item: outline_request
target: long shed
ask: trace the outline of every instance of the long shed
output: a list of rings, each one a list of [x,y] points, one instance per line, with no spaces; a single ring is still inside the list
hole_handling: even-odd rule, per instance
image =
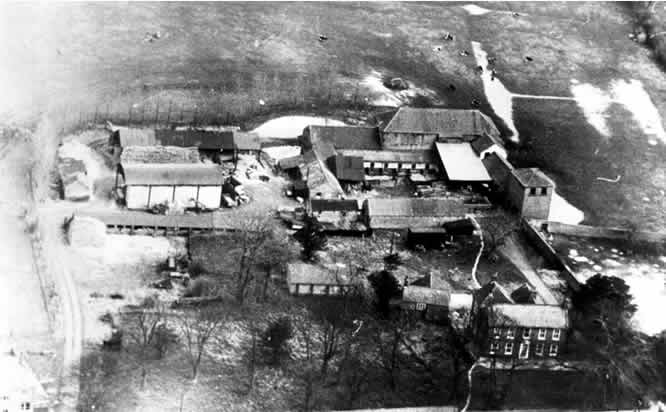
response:
[[[132,164],[120,167],[119,172],[122,178],[122,187],[128,209],[149,209],[155,205],[167,202],[177,202],[183,204],[196,203],[212,209],[219,208],[221,204],[222,187],[224,178],[221,168],[217,165],[201,164]]]

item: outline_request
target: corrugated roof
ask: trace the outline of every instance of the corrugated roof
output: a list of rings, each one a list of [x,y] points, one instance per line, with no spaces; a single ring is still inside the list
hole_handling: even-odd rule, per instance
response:
[[[321,265],[309,264],[301,262],[296,262],[287,264],[287,280],[288,284],[303,284],[326,285],[346,285],[350,284],[349,278],[346,274],[347,269],[333,265],[326,267]]]
[[[425,109],[401,107],[384,129],[384,132],[432,133],[444,137],[461,137],[467,135],[476,135],[480,136],[486,134],[499,138],[499,132],[490,118],[477,110],[443,109]]]
[[[483,163],[474,153],[469,143],[436,143],[436,149],[448,177],[452,181],[475,182],[487,182],[492,180],[489,175]]]
[[[554,182],[539,169],[537,168],[524,168],[520,169],[514,169],[513,174],[521,184],[525,187],[553,187],[555,186]]]
[[[450,297],[449,291],[419,286],[406,286],[403,290],[403,295],[402,300],[406,302],[423,303],[430,305],[448,306]]]
[[[312,125],[308,126],[310,133],[310,143],[315,146],[317,142],[327,142],[332,144],[335,149],[379,150],[381,149],[379,138],[379,131],[377,127],[338,126],[318,126]]]
[[[224,177],[223,171],[218,165],[200,164],[132,164],[123,166],[126,185],[222,185]]]
[[[490,311],[489,326],[506,326],[552,328],[558,328],[563,329],[568,327],[568,318],[566,310],[558,306],[546,305],[522,304],[495,304],[490,307]]]
[[[341,150],[337,152],[346,156],[357,156],[362,157],[364,161],[377,162],[391,162],[414,163],[432,163],[433,159],[432,150],[401,151],[379,150]]]
[[[412,217],[428,217],[451,216],[458,216],[462,208],[464,208],[464,202],[462,199],[452,198],[377,198],[373,199],[368,199],[368,212],[371,217],[375,216]]]

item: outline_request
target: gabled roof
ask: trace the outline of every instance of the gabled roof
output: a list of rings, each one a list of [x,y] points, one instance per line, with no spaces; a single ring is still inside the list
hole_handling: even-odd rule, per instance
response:
[[[321,193],[326,197],[336,196],[344,193],[344,192],[338,181],[331,171],[329,170],[321,159],[321,154],[313,150],[304,153],[304,159],[306,163],[299,165],[300,174],[303,180],[305,180],[310,191],[311,196]]]
[[[537,294],[534,288],[531,287],[528,283],[524,283],[524,284],[517,288],[511,293],[511,297],[516,303],[523,304],[532,304],[536,303],[536,298]]]
[[[499,136],[495,137],[489,134],[484,134],[474,139],[471,143],[471,145],[477,155],[481,156],[483,152],[494,147],[495,145],[496,151],[500,152],[504,156],[506,156],[506,151],[502,143],[499,138]]]
[[[332,144],[334,148],[340,150],[344,149],[367,150],[381,150],[379,139],[379,131],[377,127],[339,126],[320,126],[312,125],[308,127],[310,134],[310,143],[314,146],[318,142],[327,142]]]
[[[158,129],[154,131],[159,144],[166,146],[195,147],[206,150],[217,150],[224,149],[229,150],[234,148],[234,132],[229,130],[221,131],[193,130],[182,130]]]
[[[347,275],[347,269],[339,267],[335,265],[324,266],[316,264],[311,264],[300,262],[296,262],[287,264],[287,280],[288,284],[303,284],[326,285],[349,285],[350,281]]]
[[[494,304],[489,309],[489,326],[508,326],[538,328],[555,328],[564,329],[568,327],[568,318],[567,311],[558,306],[548,305],[520,304]]]
[[[363,158],[359,156],[349,156],[338,154],[331,157],[328,163],[336,177],[340,180],[356,182],[361,182],[365,180],[365,172],[363,166]]]
[[[507,180],[514,169],[507,159],[495,153],[489,153],[482,161],[486,169],[496,185],[501,189],[503,189],[507,183]]]
[[[492,180],[489,175],[483,163],[474,153],[469,143],[436,143],[436,150],[441,160],[449,180],[453,181],[472,182],[488,182]]]
[[[115,127],[114,133],[117,135],[118,142],[114,142],[123,147],[130,146],[151,146],[156,144],[156,135],[155,130],[151,129],[120,127]]]
[[[520,169],[514,169],[513,174],[519,182],[519,183],[525,187],[553,187],[555,186],[554,182],[539,169],[537,168],[524,168]]]
[[[402,107],[398,111],[388,124],[383,129],[384,132],[429,133],[440,135],[440,137],[460,137],[470,135],[476,135],[480,136],[485,133],[499,138],[499,132],[490,118],[477,110],[443,109],[426,109]]]
[[[330,211],[340,211],[355,212],[360,210],[359,201],[355,199],[311,199],[311,208],[313,212]]]
[[[463,200],[451,198],[375,198],[373,199],[368,199],[368,214],[372,216],[415,217],[452,216],[459,216],[461,207],[464,205]]]
[[[404,287],[402,299],[405,302],[424,303],[430,305],[447,306],[449,305],[450,295],[449,291],[420,286],[410,286],[412,285]]]
[[[123,165],[125,184],[130,185],[206,185],[213,186],[222,185],[224,177],[222,173],[222,169],[217,165],[203,164],[132,164],[128,165]]]

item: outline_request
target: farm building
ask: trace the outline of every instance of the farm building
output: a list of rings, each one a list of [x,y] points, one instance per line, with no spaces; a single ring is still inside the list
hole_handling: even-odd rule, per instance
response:
[[[122,179],[121,189],[128,209],[148,209],[158,204],[162,204],[166,202],[184,205],[199,205],[212,209],[219,208],[221,203],[222,188],[224,177],[221,170],[217,165],[199,164],[131,164],[119,167],[119,174]]]
[[[337,178],[340,181],[350,182],[353,183],[362,182],[365,180],[364,165],[363,157],[357,156],[344,155],[339,153],[327,159],[327,163],[329,168]]]
[[[440,161],[445,176],[448,181],[458,183],[487,183],[492,181],[482,161],[476,155],[472,149],[470,143],[462,142],[464,143],[435,143],[436,151]]]
[[[368,228],[365,222],[365,216],[360,201],[353,199],[311,199],[309,207],[310,211],[317,219],[327,233],[341,235],[362,235],[367,233]]]
[[[180,130],[160,129],[155,131],[156,139],[160,145],[167,146],[190,147],[195,147],[204,152],[216,153],[223,152],[227,152],[235,154],[254,154],[259,152],[261,148],[259,138],[257,134],[235,130],[210,131],[206,130]]]
[[[305,128],[300,139],[302,144],[305,149],[309,149],[315,147],[320,143],[328,143],[336,150],[381,150],[378,127],[340,126],[318,126],[312,125]]]
[[[448,318],[450,295],[449,291],[427,287],[410,285],[403,288],[403,293],[400,305],[403,309],[418,311],[422,313],[425,319],[435,321],[440,321]]]
[[[400,151],[370,150],[365,150],[345,149],[338,152],[344,156],[360,157],[363,162],[362,166],[365,176],[372,176],[391,175],[393,176],[411,174],[409,173],[419,173],[424,174],[428,172],[433,173],[437,173],[438,169],[437,165],[430,150]]]
[[[468,214],[481,210],[489,208],[490,204],[485,203],[481,204],[477,203],[473,204],[462,198],[454,197],[446,198],[410,198],[368,199],[365,209],[368,217],[369,224],[372,229],[400,229],[430,227],[441,227],[445,222],[462,219]]]
[[[315,149],[304,153],[305,163],[299,165],[299,175],[301,179],[307,183],[308,189],[310,196],[320,196],[330,198],[336,198],[344,193],[343,189],[335,176],[326,166],[321,153]]]
[[[489,137],[495,142],[500,142],[500,134],[490,118],[477,110],[437,109],[425,109],[402,107],[395,114],[381,129],[381,140],[383,149],[404,150],[430,150],[435,142],[470,142],[484,135]]]
[[[420,246],[429,249],[441,249],[450,240],[450,236],[443,227],[427,227],[423,228],[409,228],[407,234],[407,244],[409,248],[414,249]]]
[[[158,146],[128,146],[123,149],[120,158],[120,163],[125,165],[132,163],[199,163],[200,157],[198,149],[194,147]]]
[[[298,262],[287,264],[287,282],[290,293],[294,295],[327,295],[331,296],[340,295],[347,291],[352,287],[352,283],[346,273],[346,269],[333,265],[325,266]]]
[[[12,354],[2,354],[0,357],[0,382],[0,411],[25,411],[46,412],[50,410],[50,404],[48,395],[32,370],[16,356]]]
[[[514,207],[520,211],[522,217],[547,220],[549,215],[551,202],[555,185],[553,181],[537,168],[528,168],[526,169],[514,169],[508,180],[507,189],[506,193],[509,201]]]
[[[508,184],[509,177],[513,171],[513,167],[506,158],[501,156],[496,153],[491,153],[481,159],[493,182],[493,186],[497,188],[501,192],[505,192]]]

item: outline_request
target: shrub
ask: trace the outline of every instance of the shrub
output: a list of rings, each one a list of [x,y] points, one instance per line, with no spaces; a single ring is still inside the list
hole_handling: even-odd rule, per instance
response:
[[[201,278],[197,278],[191,282],[185,291],[183,297],[189,298],[194,297],[200,297],[209,296],[213,295],[214,287],[213,282],[209,279]]]

